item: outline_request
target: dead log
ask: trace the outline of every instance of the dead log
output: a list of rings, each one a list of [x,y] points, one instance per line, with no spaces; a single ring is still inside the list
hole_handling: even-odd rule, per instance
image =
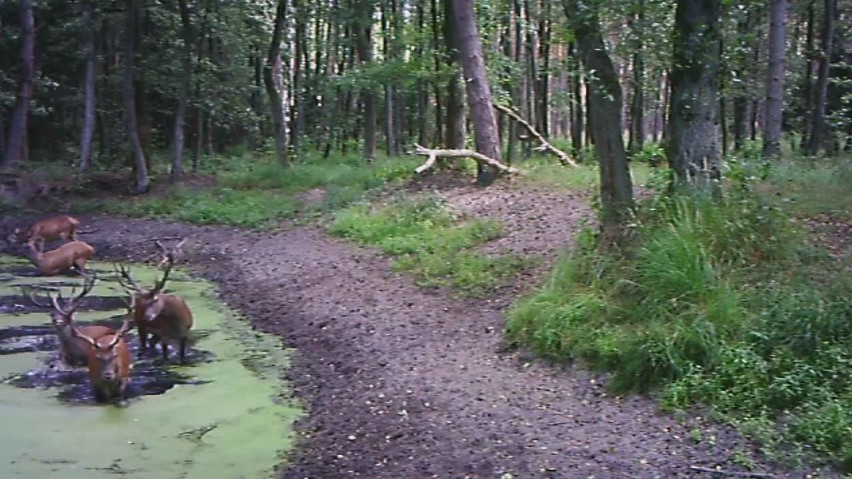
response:
[[[415,150],[409,153],[414,155],[427,156],[427,161],[419,167],[415,169],[415,173],[419,174],[427,170],[433,166],[438,158],[448,158],[452,159],[463,158],[471,158],[478,162],[492,166],[502,172],[512,174],[522,174],[522,172],[516,168],[504,164],[487,156],[473,150],[465,149],[431,149],[415,144]]]
[[[510,108],[495,103],[494,107],[498,110],[506,114],[515,121],[525,128],[529,134],[537,140],[541,145],[535,149],[549,152],[557,157],[558,160],[564,165],[578,167],[577,163],[572,160],[568,154],[549,143],[530,123],[525,120],[516,112]]]

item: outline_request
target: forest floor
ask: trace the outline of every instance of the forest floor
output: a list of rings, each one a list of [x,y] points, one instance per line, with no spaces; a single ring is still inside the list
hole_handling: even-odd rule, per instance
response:
[[[561,250],[570,246],[583,220],[593,217],[586,200],[578,194],[500,184],[483,190],[460,182],[419,186],[440,189],[453,206],[471,214],[499,219],[506,227],[506,236],[485,245],[485,249],[506,249],[543,258],[534,270],[486,299],[459,299],[442,290],[419,288],[406,274],[391,272],[389,261],[378,253],[326,235],[318,226],[284,224],[278,232],[258,232],[222,227],[202,227],[162,221],[81,215],[85,229],[99,228],[83,238],[96,247],[98,259],[155,260],[156,253],[151,237],[187,236],[182,264],[218,284],[223,300],[246,315],[257,328],[278,335],[295,351],[287,377],[308,414],[297,425],[299,447],[282,464],[279,477],[290,478],[684,478],[722,477],[691,466],[737,471],[753,469],[777,477],[833,477],[832,473],[784,469],[764,462],[751,444],[729,426],[718,424],[696,412],[679,418],[660,412],[652,399],[641,396],[613,397],[605,391],[605,377],[572,365],[553,365],[529,359],[522,351],[508,350],[503,342],[504,312],[514,299],[541,283]],[[0,227],[22,222],[23,218],[6,218]]]

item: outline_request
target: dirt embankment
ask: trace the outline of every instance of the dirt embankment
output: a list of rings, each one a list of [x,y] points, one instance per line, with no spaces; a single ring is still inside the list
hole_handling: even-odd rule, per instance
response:
[[[188,236],[185,263],[219,284],[223,299],[248,316],[256,327],[279,335],[296,350],[288,376],[310,415],[298,425],[302,446],[281,467],[282,478],[571,478],[694,478],[719,476],[690,469],[692,465],[742,471],[742,458],[755,457],[749,444],[730,429],[692,417],[681,422],[657,412],[654,402],[642,397],[610,397],[605,393],[602,378],[573,367],[557,368],[526,360],[521,354],[502,352],[503,313],[513,296],[529,287],[537,276],[528,277],[489,300],[450,299],[441,292],[419,289],[406,277],[390,272],[387,261],[374,253],[331,238],[312,228],[300,227],[269,234],[141,220],[85,217],[86,223],[100,229],[88,237],[101,258],[147,260],[157,257],[151,237]],[[545,192],[524,194],[510,188],[477,190],[462,188],[447,195],[451,204],[468,212],[499,216],[509,228],[509,235],[488,248],[541,253],[545,259],[538,274],[547,269],[556,253],[570,242],[579,222],[589,211],[577,197]],[[759,468],[778,477],[805,477],[802,471],[781,471],[768,466]]]

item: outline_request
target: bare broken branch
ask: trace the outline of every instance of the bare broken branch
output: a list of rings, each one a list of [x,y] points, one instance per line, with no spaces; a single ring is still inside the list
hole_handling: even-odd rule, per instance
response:
[[[549,152],[555,155],[562,164],[574,167],[579,166],[570,157],[567,153],[557,148],[547,141],[530,123],[525,120],[515,111],[508,107],[494,103],[494,107],[498,110],[506,114],[515,121],[525,128],[529,134],[537,140],[541,145],[535,149]]]
[[[494,167],[503,172],[511,174],[522,174],[522,172],[516,168],[504,164],[487,156],[475,151],[467,149],[430,149],[415,143],[415,150],[409,153],[416,155],[427,156],[427,161],[422,165],[415,169],[415,173],[421,173],[432,167],[438,158],[448,158],[452,159],[461,158],[471,158],[481,163],[484,163]]]
[[[692,465],[690,468],[691,470],[712,473],[724,476],[755,478],[772,478],[772,474],[753,472],[741,471],[729,471],[721,469],[710,468]]]

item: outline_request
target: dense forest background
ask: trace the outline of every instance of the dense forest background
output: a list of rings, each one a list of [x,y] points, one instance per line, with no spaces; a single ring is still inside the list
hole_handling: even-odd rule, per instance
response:
[[[91,1],[0,1],[0,149],[2,172],[0,209],[18,211],[30,200],[107,192],[107,198],[60,200],[61,208],[265,228],[305,211],[303,200],[319,190],[330,233],[382,248],[424,284],[450,286],[480,295],[529,266],[525,258],[476,257],[474,247],[501,236],[501,224],[473,219],[463,226],[436,201],[411,198],[371,206],[368,193],[399,179],[423,180],[413,173],[423,156],[434,155],[436,168],[451,177],[475,176],[478,185],[493,187],[520,170],[531,180],[563,187],[591,177],[596,222],[577,236],[577,248],[560,260],[542,290],[519,300],[508,313],[507,338],[541,356],[562,361],[578,359],[613,373],[614,390],[658,391],[663,405],[678,410],[705,403],[783,459],[798,457],[786,443],[852,471],[852,313],[849,236],[852,227],[852,1],[603,0],[467,0]]]

